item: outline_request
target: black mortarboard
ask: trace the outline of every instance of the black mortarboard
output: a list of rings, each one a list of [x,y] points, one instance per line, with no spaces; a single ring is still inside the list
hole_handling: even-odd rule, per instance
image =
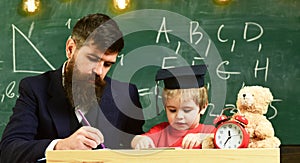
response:
[[[204,86],[204,76],[206,72],[207,68],[206,65],[195,65],[191,66],[187,66],[172,68],[166,69],[162,69],[158,70],[155,81],[163,80],[164,82],[164,87],[168,89],[182,89],[195,88],[199,88]]]
[[[204,76],[208,67],[205,65],[194,65],[192,66],[185,66],[173,68],[166,69],[162,69],[158,70],[156,76],[155,80],[156,82],[162,80],[164,81],[164,87],[168,89],[184,89],[195,88],[199,88],[204,86]],[[156,109],[157,115],[159,115],[158,98],[159,90],[157,86],[156,99]]]

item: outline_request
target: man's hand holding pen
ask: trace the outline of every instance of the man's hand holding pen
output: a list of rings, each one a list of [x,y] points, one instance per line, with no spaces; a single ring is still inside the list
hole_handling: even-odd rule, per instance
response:
[[[79,129],[69,137],[64,139],[59,140],[56,145],[54,149],[57,150],[89,150],[97,148],[98,144],[102,146],[100,147],[104,149],[105,147],[103,143],[104,141],[104,137],[102,133],[96,128],[92,127],[80,109],[75,110],[77,111],[82,118],[82,122],[84,123],[84,126]]]
[[[70,136],[64,139],[59,139],[54,149],[57,150],[91,150],[95,148],[99,145],[104,142],[104,138],[101,132],[97,129],[93,127],[89,126],[83,126]]]

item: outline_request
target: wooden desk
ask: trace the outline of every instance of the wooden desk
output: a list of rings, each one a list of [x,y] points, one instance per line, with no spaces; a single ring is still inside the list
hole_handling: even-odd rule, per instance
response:
[[[185,163],[205,162],[208,163],[224,163],[228,162],[233,163],[258,163],[262,162],[269,163],[280,163],[280,148],[268,149],[260,148],[258,149],[244,149],[222,150],[218,149],[186,150],[182,149],[170,150],[137,150],[104,150],[82,151],[78,150],[58,151],[48,151],[46,154],[47,163],[66,163],[64,162],[81,163],[122,163],[126,162],[131,163],[178,163],[176,162]]]

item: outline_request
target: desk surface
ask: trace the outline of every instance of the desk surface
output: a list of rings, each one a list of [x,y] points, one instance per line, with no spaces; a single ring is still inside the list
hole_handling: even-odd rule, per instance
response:
[[[116,162],[145,163],[150,162],[161,163],[159,162],[166,163],[170,162],[172,163],[181,162],[179,163],[200,162],[207,162],[222,163],[226,162],[235,163],[256,163],[260,162],[273,163],[280,163],[280,149],[278,148],[270,149],[260,148],[258,149],[228,149],[224,150],[216,149],[204,149],[200,150],[194,149],[189,150],[181,149],[172,150],[168,149],[162,150],[102,150],[85,151],[77,150],[53,151],[49,151],[46,153],[47,163],[77,162],[76,163],[82,162],[97,163],[95,162],[108,163]]]

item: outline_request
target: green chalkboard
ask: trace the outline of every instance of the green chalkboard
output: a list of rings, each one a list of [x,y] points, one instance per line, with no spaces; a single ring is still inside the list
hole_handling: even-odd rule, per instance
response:
[[[300,90],[298,84],[300,80],[300,71],[299,67],[300,53],[300,2],[296,0],[255,0],[249,1],[233,0],[227,5],[218,5],[212,0],[158,0],[146,1],[132,0],[129,8],[124,11],[120,11],[113,8],[111,0],[61,0],[41,1],[40,9],[36,14],[28,15],[21,10],[21,1],[2,0],[1,3],[0,44],[0,136],[7,123],[18,94],[18,83],[24,77],[39,74],[46,71],[60,67],[66,59],[64,50],[65,44],[71,30],[77,19],[89,13],[99,12],[108,14],[118,22],[125,37],[125,47],[118,59],[118,63],[111,70],[108,75],[115,79],[134,83],[138,86],[141,102],[143,106],[146,123],[144,127],[145,131],[155,124],[166,120],[162,107],[160,107],[161,114],[157,116],[155,108],[155,84],[154,79],[156,71],[162,67],[166,67],[197,64],[209,64],[209,70],[206,76],[206,83],[209,90],[210,104],[205,116],[202,120],[203,123],[210,123],[216,115],[220,114],[222,108],[234,106],[239,89],[244,85],[259,85],[271,88],[275,100],[269,108],[267,116],[273,124],[277,136],[282,140],[282,144],[300,144],[300,131],[296,129],[300,119],[299,98]]]

